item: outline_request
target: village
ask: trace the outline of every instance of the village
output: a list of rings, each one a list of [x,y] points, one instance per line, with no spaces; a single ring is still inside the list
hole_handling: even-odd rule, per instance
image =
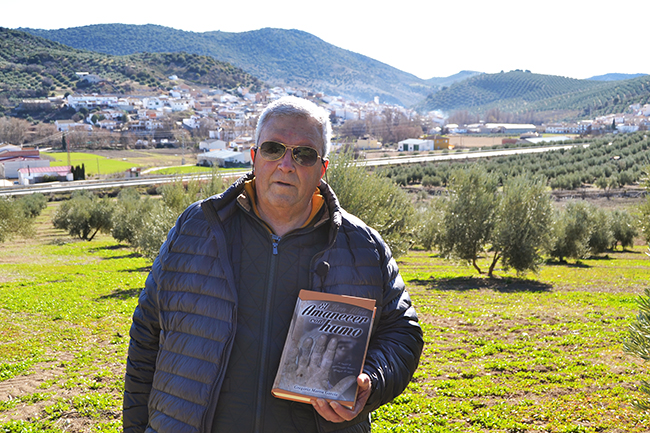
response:
[[[403,152],[422,152],[482,146],[486,143],[493,145],[513,144],[523,139],[533,143],[544,141],[563,141],[577,135],[595,135],[607,132],[628,133],[649,129],[650,123],[650,104],[630,106],[627,113],[612,114],[573,123],[552,123],[540,125],[481,122],[467,125],[447,123],[445,114],[433,111],[423,115],[401,106],[382,103],[376,98],[371,102],[358,102],[301,89],[277,87],[255,93],[239,87],[234,95],[217,89],[194,88],[184,84],[177,84],[169,91],[154,95],[140,96],[77,94],[49,98],[49,104],[72,107],[76,113],[71,120],[57,120],[53,123],[62,140],[73,135],[96,136],[107,133],[128,134],[133,140],[132,148],[143,149],[158,147],[190,147],[190,137],[201,137],[192,141],[192,146],[198,144],[195,165],[225,167],[248,166],[250,162],[250,148],[253,144],[257,117],[266,104],[285,95],[293,95],[313,100],[330,111],[333,124],[339,130],[348,122],[361,122],[372,123],[388,116],[418,121],[418,128],[407,129],[399,140],[391,143],[371,134],[352,138],[337,133],[333,144],[336,148],[346,145],[360,151],[381,150]],[[40,158],[38,147],[18,146],[8,143],[0,143],[0,179],[4,179],[3,186],[18,184],[24,185],[50,180],[73,180],[72,166],[50,167],[50,160]],[[139,175],[139,170],[125,175]],[[170,80],[178,79],[171,75]]]

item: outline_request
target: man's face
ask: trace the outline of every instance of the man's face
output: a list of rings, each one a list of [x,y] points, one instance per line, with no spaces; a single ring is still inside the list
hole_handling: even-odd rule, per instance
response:
[[[319,127],[314,121],[300,117],[282,117],[270,118],[260,132],[258,146],[268,140],[282,143],[289,148],[281,159],[274,161],[267,161],[258,154],[254,158],[256,194],[259,208],[265,215],[294,215],[306,212],[310,205],[310,200],[324,173],[325,169],[320,158],[315,165],[310,167],[300,166],[292,157],[290,148],[297,146],[307,146],[315,149],[321,155],[322,143]]]

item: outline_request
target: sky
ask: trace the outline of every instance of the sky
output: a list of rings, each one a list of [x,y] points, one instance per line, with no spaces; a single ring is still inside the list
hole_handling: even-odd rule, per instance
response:
[[[193,32],[216,31],[243,32],[267,27],[304,30],[333,45],[370,57],[423,79],[449,76],[464,70],[492,73],[520,69],[542,74],[556,75],[581,79],[608,73],[650,73],[649,43],[647,39],[647,23],[650,18],[650,0],[630,0],[622,3],[588,2],[581,0],[548,0],[535,6],[520,0],[461,0],[441,2],[428,0],[402,0],[395,2],[340,0],[313,3],[302,0],[258,0],[236,1],[149,2],[118,0],[103,3],[66,5],[48,0],[0,0],[0,26],[14,29],[21,27],[56,29],[106,23],[141,24],[155,24]]]

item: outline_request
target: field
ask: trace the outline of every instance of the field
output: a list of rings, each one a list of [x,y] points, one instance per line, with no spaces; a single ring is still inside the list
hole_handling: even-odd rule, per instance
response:
[[[626,328],[637,312],[636,299],[650,283],[649,259],[640,245],[632,251],[609,252],[607,256],[577,263],[544,265],[539,274],[520,279],[497,269],[495,279],[479,278],[471,268],[444,261],[431,252],[413,251],[398,261],[425,331],[425,350],[414,379],[405,393],[373,414],[373,432],[502,432],[613,433],[650,431],[650,415],[637,412],[631,405],[638,396],[638,381],[649,378],[644,363],[621,350]],[[105,235],[91,242],[74,241],[49,223],[57,203],[51,203],[38,221],[38,236],[4,244],[0,253],[0,432],[121,432],[121,394],[131,315],[151,263]]]
[[[183,157],[182,149],[150,149],[148,150],[132,150],[114,151],[96,150],[91,152],[70,152],[72,166],[83,165],[85,166],[87,176],[96,176],[98,173],[103,176],[123,172],[133,167],[139,167],[144,170],[159,167],[181,166]],[[51,166],[59,166],[68,165],[67,152],[49,152],[44,154],[56,160],[51,162]],[[185,157],[186,163],[191,164],[196,163],[196,154],[186,150]],[[198,167],[195,167],[197,172],[202,170]]]

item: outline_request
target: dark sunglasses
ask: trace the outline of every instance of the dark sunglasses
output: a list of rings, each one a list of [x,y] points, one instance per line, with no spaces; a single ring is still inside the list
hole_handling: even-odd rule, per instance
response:
[[[284,157],[284,156],[288,148],[290,150],[292,157],[296,163],[302,166],[310,167],[316,164],[320,156],[315,149],[307,146],[288,147],[282,143],[271,141],[267,141],[255,147],[259,150],[259,153],[262,158],[268,161],[276,161]]]

